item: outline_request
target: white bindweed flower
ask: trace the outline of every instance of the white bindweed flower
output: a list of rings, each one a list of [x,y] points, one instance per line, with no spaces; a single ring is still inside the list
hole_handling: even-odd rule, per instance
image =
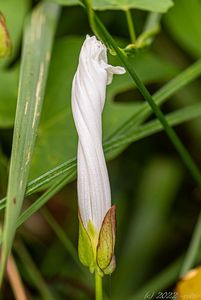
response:
[[[101,249],[101,254],[99,255],[97,248],[101,248],[100,243],[100,234],[105,235],[105,229],[110,230],[113,240],[112,250],[114,247],[114,227],[115,209],[111,209],[111,194],[109,180],[102,145],[102,113],[105,101],[106,93],[106,85],[111,83],[113,74],[122,74],[126,72],[123,67],[113,67],[107,63],[107,52],[106,48],[101,42],[97,40],[95,36],[91,37],[87,36],[81,49],[78,68],[74,77],[72,88],[72,107],[74,119],[79,138],[78,145],[77,162],[78,184],[78,197],[79,211],[81,222],[82,232],[79,239],[79,249],[83,247],[83,233],[85,238],[89,237],[93,250],[93,259],[97,260],[98,256],[102,256],[99,260],[103,259],[102,254],[106,249]],[[86,257],[82,259],[83,253],[79,254],[82,262],[87,265],[91,264],[91,269],[95,268],[96,262],[86,262]],[[103,222],[105,218],[105,225],[103,229]],[[81,249],[81,252],[90,250]],[[85,240],[84,247],[87,248]],[[108,264],[105,261],[102,265]],[[111,226],[107,226],[109,223]]]

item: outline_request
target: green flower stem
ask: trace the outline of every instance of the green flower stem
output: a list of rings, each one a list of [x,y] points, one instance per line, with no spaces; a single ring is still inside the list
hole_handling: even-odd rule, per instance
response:
[[[127,22],[130,36],[132,44],[134,44],[136,40],[136,36],[134,27],[134,23],[133,22],[131,13],[129,9],[125,11]]]
[[[98,300],[102,300],[103,299],[102,292],[102,277],[97,273],[99,272],[95,272],[95,292],[96,298],[94,299]]]

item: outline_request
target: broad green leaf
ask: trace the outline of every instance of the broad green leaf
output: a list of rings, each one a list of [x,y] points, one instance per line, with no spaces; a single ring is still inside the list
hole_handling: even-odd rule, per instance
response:
[[[77,134],[75,129],[71,111],[71,88],[73,77],[77,67],[79,55],[79,53],[83,40],[80,36],[60,39],[56,44],[53,54],[48,80],[43,113],[39,129],[38,137],[32,164],[31,173],[32,178],[36,177],[63,162],[76,156],[77,140]],[[127,103],[114,102],[114,98],[118,93],[126,91],[133,88],[133,84],[128,74],[121,76],[115,77],[112,83],[108,88],[107,98],[103,116],[103,127],[104,139],[107,137],[133,114],[139,106],[139,102]],[[131,59],[131,60],[144,82],[150,83],[162,81],[172,76],[176,72],[175,68],[168,64],[163,60],[157,57],[152,53],[145,52]],[[119,64],[117,57],[111,57],[111,63],[115,65]]]
[[[22,36],[22,30],[25,17],[26,14],[30,6],[30,0],[1,0],[0,6],[0,10],[4,16],[6,20],[8,31],[10,35],[11,39],[12,47],[12,56],[15,56],[16,52],[19,48],[20,44],[20,40]]]
[[[175,5],[169,12],[165,17],[165,23],[169,31],[174,38],[176,42],[186,49],[190,54],[196,57],[200,57],[201,53],[201,46],[200,48],[201,40],[201,32],[200,28],[201,12],[201,0],[175,0]]]
[[[107,9],[118,9],[125,10],[133,8],[138,9],[164,13],[165,12],[173,5],[173,1],[171,0],[161,0],[163,1],[155,0],[151,0],[153,1],[147,0],[105,0],[101,1],[97,0],[93,0],[93,5],[94,9],[104,10]]]
[[[2,252],[2,259],[0,269],[0,282],[2,282],[3,277],[8,255],[11,249],[16,229],[17,219],[20,213],[24,197],[30,165],[38,127],[44,95],[53,39],[59,11],[59,7],[55,4],[47,3],[41,3],[33,12],[25,26],[20,77],[18,99],[15,122],[9,177],[7,196],[7,205],[5,213],[5,217],[3,233]]]
[[[13,69],[4,70],[0,69],[0,81],[1,85],[0,92],[0,126],[1,128],[5,128],[13,126],[14,122],[14,118],[16,106],[17,93],[18,85],[19,69],[20,68],[16,67]]]
[[[157,0],[100,0],[92,0],[92,7],[96,10],[110,10],[108,9],[115,10],[125,10],[132,9],[132,8],[150,11],[164,13],[173,5],[173,1],[171,0],[161,0],[163,1]],[[81,1],[77,0],[53,0],[60,4],[69,6],[72,5],[77,5],[81,3]]]

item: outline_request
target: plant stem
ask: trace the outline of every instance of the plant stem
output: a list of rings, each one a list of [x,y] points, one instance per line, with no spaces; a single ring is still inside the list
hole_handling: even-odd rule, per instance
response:
[[[102,294],[102,277],[97,273],[99,272],[95,272],[95,292],[96,298],[94,299],[98,300],[102,300],[103,299]]]
[[[136,36],[134,27],[134,23],[133,22],[131,13],[129,9],[125,11],[127,22],[130,36],[132,44],[134,44],[136,40]]]

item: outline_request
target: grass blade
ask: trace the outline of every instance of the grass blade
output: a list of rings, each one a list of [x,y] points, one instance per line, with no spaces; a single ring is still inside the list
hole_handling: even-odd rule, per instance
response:
[[[139,140],[161,131],[164,129],[160,121],[155,119],[155,120],[149,122],[136,128],[134,127],[132,131],[131,131],[127,134],[122,135],[115,139],[113,139],[109,142],[105,144],[105,152],[109,154],[114,150],[115,150],[124,146],[124,147],[131,143]],[[168,122],[171,126],[173,126],[189,121],[193,119],[201,116],[201,106],[200,104],[196,104],[194,105],[179,109],[173,112],[166,115],[165,116]]]
[[[17,227],[19,227],[24,222],[33,214],[37,211],[52,197],[59,191],[64,187],[69,180],[69,177],[71,177],[75,175],[76,174],[76,170],[75,170],[71,173],[69,174],[64,176],[50,187],[43,195],[39,198],[27,209],[21,214],[17,222]]]
[[[28,178],[30,163],[35,142],[37,131],[44,95],[50,57],[54,34],[59,14],[59,5],[48,3],[41,3],[34,11],[26,24],[25,28],[21,67],[18,98],[14,132],[9,179],[7,195],[7,204],[5,214],[5,223],[3,232],[2,251],[2,259],[0,271],[0,284],[2,281],[8,255],[11,249],[15,233],[17,220],[22,205]]]

